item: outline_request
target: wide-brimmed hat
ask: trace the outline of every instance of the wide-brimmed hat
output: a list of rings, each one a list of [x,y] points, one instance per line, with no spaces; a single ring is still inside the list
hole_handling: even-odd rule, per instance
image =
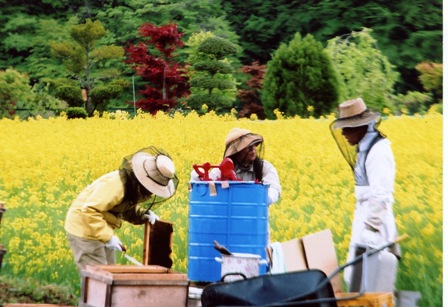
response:
[[[132,168],[135,175],[138,180],[144,187],[157,196],[167,198],[171,197],[175,192],[175,188],[173,180],[175,176],[175,169],[173,161],[168,156],[159,154],[155,156],[142,152],[137,152],[132,158]]]
[[[239,152],[248,146],[257,145],[263,142],[263,138],[261,135],[252,133],[248,129],[234,128],[229,131],[229,132],[225,140],[225,151],[224,156],[225,158],[233,155]]]
[[[357,99],[349,100],[344,102],[339,105],[339,118],[335,122],[333,128],[356,127],[367,125],[372,122],[378,121],[380,114],[370,111],[365,104],[362,98],[355,98]]]

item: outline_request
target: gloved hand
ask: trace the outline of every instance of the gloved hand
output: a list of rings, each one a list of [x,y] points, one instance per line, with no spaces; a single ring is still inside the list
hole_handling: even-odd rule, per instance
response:
[[[381,237],[380,233],[366,228],[362,231],[361,236],[361,242],[373,248],[382,246],[382,245],[386,244],[386,241]]]
[[[149,210],[148,209],[147,214],[146,212],[143,216],[143,219],[148,220],[153,226],[154,224],[158,219],[159,221],[159,218],[153,211]]]
[[[126,249],[123,245],[122,243],[117,236],[113,235],[109,241],[105,244],[107,248],[114,250],[121,251],[126,251]]]

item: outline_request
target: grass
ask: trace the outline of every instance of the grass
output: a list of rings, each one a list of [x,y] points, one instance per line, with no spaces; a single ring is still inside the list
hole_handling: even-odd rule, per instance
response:
[[[79,298],[70,292],[68,288],[62,286],[49,284],[41,284],[38,282],[29,278],[25,279],[8,277],[0,275],[0,306],[6,303],[30,303],[53,304],[69,306],[77,306],[78,304]]]

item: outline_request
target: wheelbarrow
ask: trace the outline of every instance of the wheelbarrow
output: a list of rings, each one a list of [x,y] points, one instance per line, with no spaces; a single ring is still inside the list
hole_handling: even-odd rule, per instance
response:
[[[367,258],[391,246],[408,237],[407,234],[399,237],[393,242],[388,243],[377,248],[373,248],[358,256],[351,261],[337,268],[334,272],[327,276],[322,271],[315,269],[279,274],[266,275],[240,280],[228,283],[221,280],[220,282],[207,285],[203,290],[201,300],[203,307],[228,306],[236,307],[239,306],[260,306],[264,307],[297,306],[320,307],[337,307],[337,302],[340,301],[356,299],[365,293],[366,285],[366,278],[363,278],[360,292],[353,295],[336,298],[330,281],[334,276],[347,267],[363,260],[363,266],[367,266]]]

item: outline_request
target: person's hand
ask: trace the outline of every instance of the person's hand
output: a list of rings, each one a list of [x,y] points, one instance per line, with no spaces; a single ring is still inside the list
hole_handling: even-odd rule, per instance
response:
[[[382,246],[386,243],[384,239],[381,237],[380,233],[369,229],[364,229],[361,234],[361,242],[373,248]]]
[[[146,212],[143,216],[143,219],[148,220],[153,226],[154,224],[158,219],[159,221],[159,218],[153,211],[149,210],[148,209],[147,214]]]
[[[106,247],[113,250],[122,251],[126,251],[126,249],[123,245],[122,243],[117,236],[113,235],[109,241],[107,242],[106,243]]]

